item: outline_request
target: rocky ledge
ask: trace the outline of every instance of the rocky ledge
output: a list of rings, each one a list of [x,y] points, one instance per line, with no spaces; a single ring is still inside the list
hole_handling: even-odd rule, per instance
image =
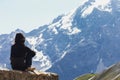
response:
[[[54,73],[47,72],[43,72],[37,71],[35,73],[33,72],[27,72],[12,70],[0,70],[0,80],[58,80],[58,75]]]

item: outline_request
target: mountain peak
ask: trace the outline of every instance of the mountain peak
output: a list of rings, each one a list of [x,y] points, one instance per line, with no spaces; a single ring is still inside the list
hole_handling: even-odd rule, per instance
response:
[[[98,10],[111,12],[112,10],[111,6],[109,5],[111,5],[111,1],[109,0],[90,0],[92,1],[85,2],[82,10],[81,9],[82,13],[81,17],[85,18],[87,15],[91,14],[94,9],[97,8]]]
[[[18,32],[16,33],[20,32],[18,33],[23,33],[24,31],[18,28],[19,29],[17,29],[13,32]]]
[[[24,33],[22,34],[26,33],[22,30],[18,28],[19,29],[17,29],[9,34],[12,36],[15,36],[16,33]]]

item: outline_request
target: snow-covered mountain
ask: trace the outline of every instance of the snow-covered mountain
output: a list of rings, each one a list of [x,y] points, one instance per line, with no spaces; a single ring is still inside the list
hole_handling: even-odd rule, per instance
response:
[[[99,72],[106,68],[112,64],[117,62],[120,61],[120,37],[120,0],[86,0],[87,1],[82,5],[72,12],[68,14],[61,18],[62,19],[57,22],[61,23],[63,22],[61,21],[66,19],[65,23],[66,21],[65,27],[62,27],[63,25],[60,26],[60,30],[64,28],[63,32],[65,37],[67,35],[68,38],[63,42],[69,44],[69,46],[67,50],[64,50],[67,52],[62,56],[64,56],[61,60],[54,64],[50,70],[48,71],[53,71],[59,74],[60,74],[60,79],[63,80],[71,80],[75,77],[85,73],[90,73]],[[62,18],[67,17],[64,19]],[[61,38],[63,37],[64,39],[63,35]],[[57,25],[54,27],[55,28]]]
[[[46,71],[46,70],[58,73],[60,77],[60,80],[71,80],[80,75],[86,73],[91,72],[89,73],[98,72],[106,68],[110,65],[119,61],[120,61],[120,31],[120,0],[84,0],[80,5],[78,8],[74,9],[67,14],[61,15],[54,19],[51,23],[47,25],[41,26],[37,29],[32,30],[31,32],[27,33],[19,29],[15,31],[11,32],[11,34],[4,34],[0,35],[0,67],[5,67],[10,68],[9,60],[10,50],[11,45],[14,43],[14,37],[17,32],[22,32],[26,37],[26,44],[34,50],[35,50],[37,54],[33,60],[33,64],[36,68],[41,70]]]

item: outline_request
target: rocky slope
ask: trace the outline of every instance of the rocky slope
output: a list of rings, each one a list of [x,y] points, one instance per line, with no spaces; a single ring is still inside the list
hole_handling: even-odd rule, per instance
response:
[[[92,79],[90,80],[120,80],[120,63],[118,63],[114,65],[108,68],[108,69],[97,75]]]
[[[106,69],[100,73],[92,74],[86,74],[79,77],[74,80],[120,80],[120,63],[116,63],[118,64],[115,64],[111,66],[107,69]]]

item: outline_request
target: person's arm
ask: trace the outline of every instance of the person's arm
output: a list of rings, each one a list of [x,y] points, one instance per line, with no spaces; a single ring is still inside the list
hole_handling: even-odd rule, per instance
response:
[[[10,57],[10,61],[13,56],[13,46],[11,46]]]
[[[34,57],[36,54],[34,51],[27,47],[26,46],[28,55],[31,55],[29,56]]]

